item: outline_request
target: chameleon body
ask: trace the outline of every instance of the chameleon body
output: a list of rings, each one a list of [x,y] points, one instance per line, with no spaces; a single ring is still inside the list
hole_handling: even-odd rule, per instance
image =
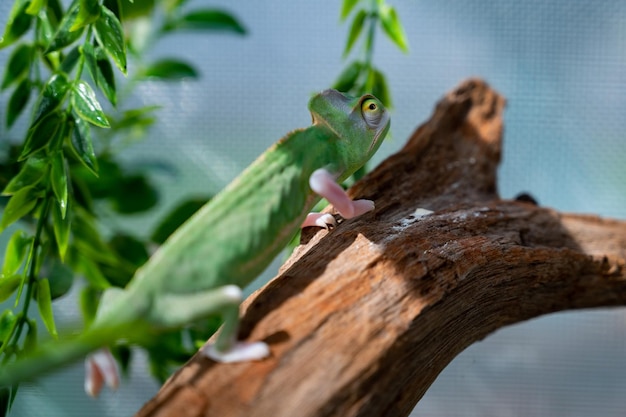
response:
[[[291,239],[302,223],[323,226],[329,217],[307,214],[322,196],[327,197],[345,217],[349,218],[373,209],[373,203],[367,200],[350,201],[335,181],[343,181],[364,164],[376,151],[389,128],[389,115],[380,102],[370,95],[354,99],[331,89],[313,96],[308,105],[314,121],[310,127],[291,132],[271,147],[175,232],[136,273],[125,289],[111,289],[104,293],[97,316],[92,325],[76,338],[47,344],[24,358],[4,366],[0,373],[0,386],[5,386],[33,378],[122,339],[137,343],[157,338],[159,332],[180,328],[217,313],[223,317],[224,322],[215,344],[205,348],[205,353],[214,360],[231,361],[261,359],[269,354],[269,348],[262,342],[242,344],[236,341],[241,290],[262,272]],[[88,363],[97,374],[104,372],[102,366]]]

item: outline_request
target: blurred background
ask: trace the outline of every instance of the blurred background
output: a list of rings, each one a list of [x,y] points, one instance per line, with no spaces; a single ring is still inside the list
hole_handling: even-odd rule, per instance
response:
[[[393,103],[391,137],[385,141],[370,167],[399,149],[417,126],[429,117],[435,103],[467,76],[482,77],[507,98],[503,160],[499,174],[499,192],[504,199],[523,191],[531,193],[542,205],[561,210],[626,219],[626,2],[618,0],[595,2],[576,0],[478,1],[456,0],[427,1],[390,0],[405,28],[410,48],[405,55],[380,35],[377,39],[373,63],[387,76]],[[153,177],[160,190],[160,205],[150,216],[123,218],[122,225],[140,233],[182,199],[219,190],[271,144],[291,130],[311,124],[306,104],[311,94],[331,86],[343,68],[342,54],[349,24],[339,22],[340,0],[301,2],[282,0],[233,2],[190,0],[188,4],[221,7],[233,13],[247,29],[247,36],[185,34],[166,39],[153,50],[155,56],[176,56],[194,63],[202,78],[178,83],[144,82],[128,100],[129,105],[164,105],[148,137],[127,147],[122,157],[129,165],[162,161],[174,168]],[[462,353],[446,368],[414,410],[413,416],[622,416],[626,414],[626,309],[614,309],[554,314],[500,330]],[[22,386],[14,406],[14,416],[104,416],[131,415],[159,389],[140,361],[135,361],[131,374],[117,393],[106,392],[98,402],[86,397],[82,390],[82,364],[44,379],[39,384]],[[58,322],[76,317],[76,303],[71,294],[54,305]],[[0,124],[0,140],[16,140],[22,137],[26,120],[21,120],[10,130]],[[4,27],[13,0],[1,0],[0,27]],[[280,262],[275,262],[259,281],[273,277]],[[0,118],[7,103],[7,93],[0,95]],[[0,50],[0,68],[4,66],[10,52]]]

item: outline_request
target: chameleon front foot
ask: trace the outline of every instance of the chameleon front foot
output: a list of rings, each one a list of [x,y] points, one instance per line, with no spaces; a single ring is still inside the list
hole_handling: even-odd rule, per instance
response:
[[[217,349],[215,344],[209,344],[203,347],[201,351],[203,355],[217,362],[228,363],[261,360],[269,356],[270,352],[269,346],[265,343],[261,342],[236,342],[231,349],[225,351],[221,351]]]
[[[335,182],[335,178],[330,172],[323,168],[313,171],[309,179],[309,184],[312,190],[323,198],[327,199],[343,217],[347,219],[359,216],[373,210],[375,206],[373,201],[364,199],[356,200],[352,200],[343,189],[340,185]]]

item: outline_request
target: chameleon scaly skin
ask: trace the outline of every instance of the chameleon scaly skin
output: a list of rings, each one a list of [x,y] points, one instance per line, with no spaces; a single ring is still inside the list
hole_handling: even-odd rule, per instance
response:
[[[342,182],[369,160],[376,151],[389,128],[389,115],[380,102],[370,95],[354,99],[331,89],[313,96],[308,105],[314,120],[312,126],[291,132],[266,151],[229,185],[178,229],[138,271],[125,289],[113,289],[105,291],[95,322],[77,338],[44,345],[28,356],[5,366],[0,372],[0,387],[14,384],[54,369],[122,339],[141,344],[154,338],[160,332],[181,328],[217,312],[223,317],[224,323],[214,345],[206,346],[202,351],[215,360],[232,361],[261,359],[269,354],[269,349],[263,342],[243,343],[235,341],[238,324],[238,307],[242,297],[240,288],[252,282],[269,264],[289,241],[303,222],[325,226],[329,216],[306,215],[321,197],[325,197],[347,218],[360,215],[374,208],[373,202],[366,200],[351,201],[335,181]],[[105,355],[98,352],[88,358],[87,366],[94,380],[88,380],[92,392],[97,393],[103,381],[116,381]]]

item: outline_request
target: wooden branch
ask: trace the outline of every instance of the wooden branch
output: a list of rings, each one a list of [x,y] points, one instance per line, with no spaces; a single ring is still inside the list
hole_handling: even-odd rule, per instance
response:
[[[480,80],[468,80],[442,99],[430,120],[419,128],[401,151],[389,158],[351,189],[352,196],[376,200],[375,212],[342,223],[331,232],[308,230],[303,234],[307,243],[299,247],[275,279],[248,299],[240,335],[251,340],[264,340],[271,345],[272,357],[260,362],[221,365],[197,355],[165,384],[157,395],[136,416],[274,416],[407,416],[443,368],[464,349],[500,327],[559,310],[626,304],[626,222],[590,216],[564,214],[523,202],[500,200],[496,193],[496,170],[500,157],[504,99]],[[433,214],[422,217],[419,208],[434,210]]]

